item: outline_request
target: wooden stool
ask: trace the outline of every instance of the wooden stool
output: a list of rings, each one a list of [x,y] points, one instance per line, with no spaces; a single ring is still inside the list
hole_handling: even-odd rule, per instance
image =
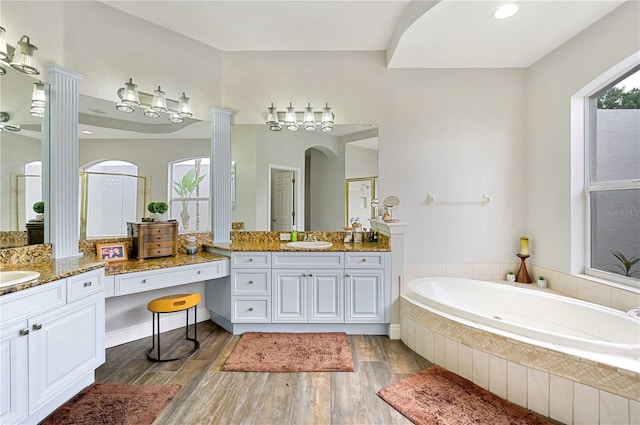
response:
[[[201,298],[199,293],[193,294],[179,294],[166,296],[155,299],[148,303],[147,309],[153,313],[152,332],[152,346],[147,353],[147,358],[152,361],[159,362],[164,362],[178,360],[189,356],[199,349],[200,344],[197,338],[197,306]],[[160,314],[181,311],[186,310],[186,327],[185,325],[186,334],[185,339],[194,343],[194,348],[190,352],[178,357],[167,359],[162,359],[160,351]],[[188,325],[189,309],[194,307],[194,337],[189,339]],[[157,350],[157,355],[154,359],[151,354],[155,347]],[[157,328],[156,325],[156,318],[157,320]]]

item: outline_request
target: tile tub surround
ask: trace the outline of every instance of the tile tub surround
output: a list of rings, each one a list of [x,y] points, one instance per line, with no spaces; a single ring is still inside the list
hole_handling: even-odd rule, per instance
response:
[[[552,351],[466,326],[427,311],[401,297],[401,338],[407,346],[428,360],[459,374],[484,388],[517,404],[565,423],[632,423],[640,411],[640,376],[635,373]]]

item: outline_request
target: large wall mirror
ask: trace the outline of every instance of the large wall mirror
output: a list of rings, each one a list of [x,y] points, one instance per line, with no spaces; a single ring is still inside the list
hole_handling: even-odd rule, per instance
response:
[[[145,116],[142,107],[131,113],[124,113],[116,110],[116,103],[81,95],[79,99],[79,154],[81,239],[97,239],[127,236],[126,223],[152,215],[147,209],[149,202],[165,201],[170,206],[166,219],[176,219],[179,223],[179,230],[184,233],[207,232],[211,231],[210,192],[211,123],[187,118],[181,123],[171,123],[165,113],[155,119]]]
[[[38,80],[5,66],[6,74],[0,76],[0,172],[1,176],[0,193],[0,248],[15,247],[48,242],[48,236],[45,232],[44,215],[40,214],[38,208],[34,209],[34,203],[43,202],[45,210],[47,202],[45,198],[47,191],[43,189],[48,179],[43,174],[43,146],[42,139],[46,122],[44,116],[31,115],[31,110],[34,85]],[[48,84],[43,84],[44,94],[48,99]]]
[[[234,163],[235,191],[232,213],[233,226],[235,230],[271,231],[289,231],[294,224],[299,230],[316,231],[333,231],[342,230],[346,223],[345,180],[351,178],[377,176],[378,153],[377,149],[378,131],[377,125],[336,125],[332,133],[298,131],[292,132],[285,130],[277,132],[270,131],[265,125],[232,125],[232,159]],[[363,220],[363,224],[368,228],[368,221]]]

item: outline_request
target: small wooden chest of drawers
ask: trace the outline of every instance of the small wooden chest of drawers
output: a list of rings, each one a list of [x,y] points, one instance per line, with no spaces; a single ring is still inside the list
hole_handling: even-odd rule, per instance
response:
[[[178,221],[170,222],[128,222],[128,235],[132,238],[133,246],[133,256],[139,259],[177,255],[178,245]]]

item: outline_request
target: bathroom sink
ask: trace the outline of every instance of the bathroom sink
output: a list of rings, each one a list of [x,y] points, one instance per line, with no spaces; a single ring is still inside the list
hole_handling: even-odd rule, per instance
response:
[[[287,243],[287,247],[293,248],[316,249],[324,249],[329,248],[333,245],[331,242],[319,241],[297,241],[295,242],[291,242]]]
[[[40,276],[40,272],[30,271],[0,271],[0,287],[3,287],[17,284],[31,281],[36,279]]]

